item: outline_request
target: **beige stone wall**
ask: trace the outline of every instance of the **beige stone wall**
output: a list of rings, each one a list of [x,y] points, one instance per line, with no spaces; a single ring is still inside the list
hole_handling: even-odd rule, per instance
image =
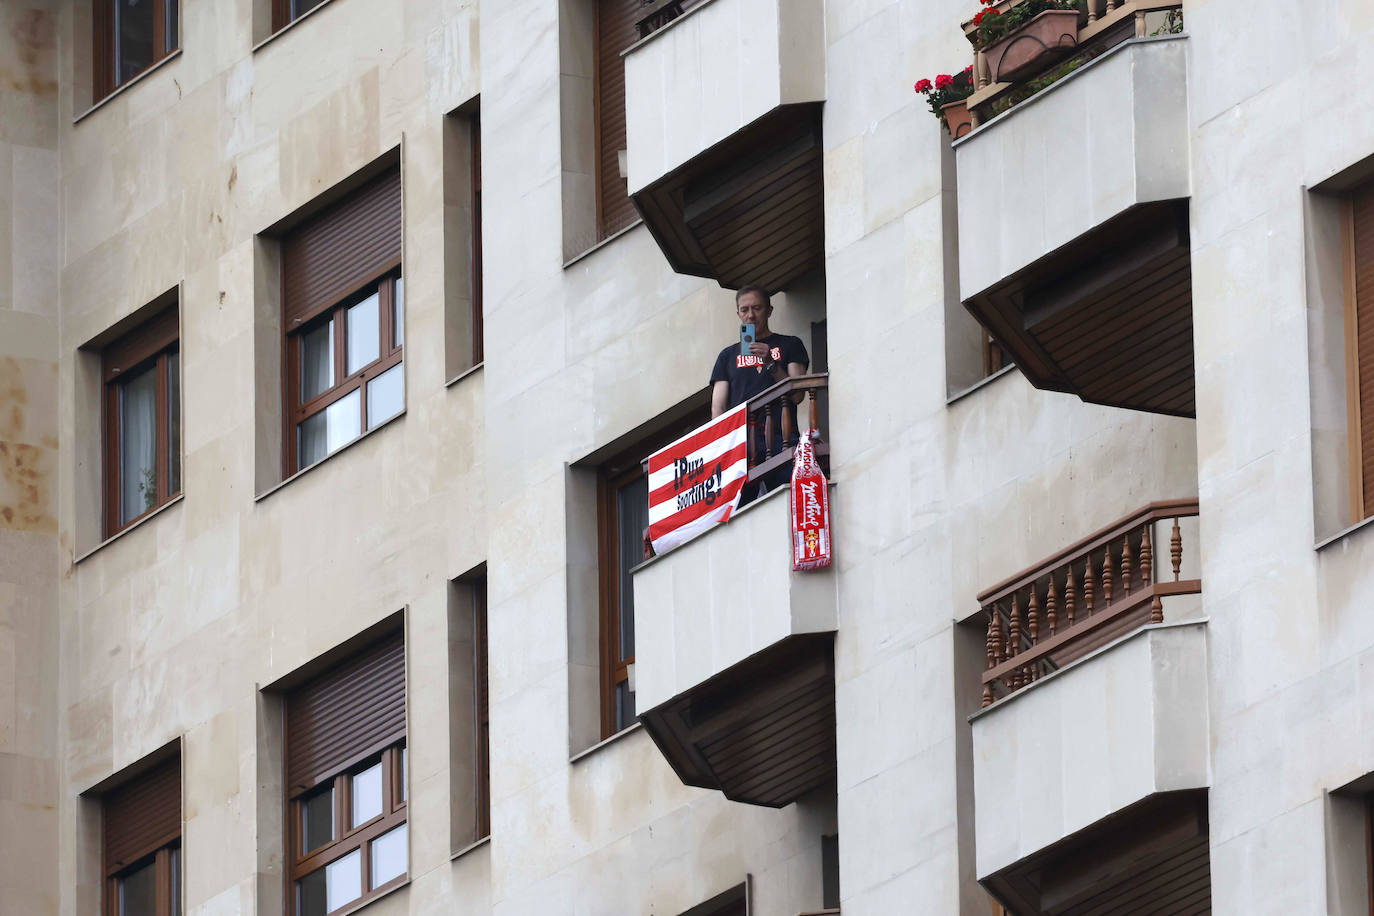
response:
[[[59,773],[56,709],[57,698],[58,467],[59,439],[57,399],[59,198],[56,4],[33,0],[0,6],[0,847],[0,900],[8,913],[56,914],[59,888],[57,877]]]

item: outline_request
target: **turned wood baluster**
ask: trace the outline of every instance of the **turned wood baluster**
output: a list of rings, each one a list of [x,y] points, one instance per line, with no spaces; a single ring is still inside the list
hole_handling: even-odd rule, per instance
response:
[[[809,428],[815,430],[819,431],[818,407],[817,402],[816,390],[813,388],[808,391],[807,395],[809,403],[808,407],[809,413]]]
[[[1160,595],[1155,594],[1152,599],[1151,604],[1150,623],[1155,624],[1159,624],[1163,622],[1162,602]]]
[[[1103,607],[1111,605],[1113,592],[1113,558],[1110,543],[1108,543],[1105,553],[1102,574],[1102,587]]]
[[[989,67],[985,55],[980,51],[975,53],[975,64],[976,88],[979,89],[986,87],[989,81]]]
[[[1142,530],[1140,550],[1140,576],[1142,588],[1150,586],[1152,582],[1152,573],[1153,555],[1150,532],[1153,523],[1147,523]]]
[[[1013,593],[1009,626],[1007,659],[1010,660],[1020,653],[1021,627],[1021,617],[1017,593]],[[1013,691],[1021,686],[1020,671],[1015,669],[1009,675],[1009,686]]]
[[[1095,574],[1092,565],[1092,559],[1090,553],[1087,558],[1085,572],[1083,588],[1085,603],[1085,615],[1089,617],[1092,616],[1094,609],[1094,600]]]
[[[1048,630],[1050,636],[1054,636],[1057,628],[1057,594],[1054,576],[1052,572],[1047,591],[1046,605]]]
[[[792,444],[794,432],[792,421],[792,403],[791,394],[784,395],[784,400],[780,402],[780,420],[782,435],[782,448],[788,448]]]
[[[1088,18],[1089,26],[1099,18],[1097,10],[1099,0],[1087,0]]]
[[[773,456],[772,448],[773,434],[774,429],[773,424],[773,414],[772,405],[767,405],[763,408],[765,413],[764,428],[764,451],[765,461]]]
[[[988,607],[989,620],[988,621],[986,643],[986,666],[989,671],[996,666],[1000,652],[999,641],[1000,643],[997,605],[993,604]],[[982,707],[988,707],[994,700],[994,694],[992,682],[988,681],[984,686],[982,698]]]
[[[1065,605],[1067,626],[1072,627],[1075,622],[1075,606],[1076,590],[1073,567],[1070,562],[1067,571],[1065,593]]]
[[[1029,645],[1033,647],[1037,643],[1039,631],[1039,601],[1036,587],[1033,583],[1030,587],[1030,595],[1027,612],[1027,625],[1029,641]],[[1024,673],[1023,683],[1033,682],[1036,678],[1037,666],[1033,661],[1023,669]]]
[[[1121,0],[1107,0],[1107,12],[1110,13],[1114,11],[1119,7]]]
[[[1182,554],[1182,538],[1179,520],[1176,516],[1173,523],[1170,550],[1174,581],[1179,581],[1180,577]]]
[[[1124,538],[1121,559],[1121,582],[1124,595],[1129,596],[1131,592],[1132,584],[1132,559],[1130,547],[1129,534]]]

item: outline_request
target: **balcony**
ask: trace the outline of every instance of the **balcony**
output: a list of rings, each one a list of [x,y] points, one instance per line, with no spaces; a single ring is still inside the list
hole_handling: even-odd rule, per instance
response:
[[[1200,616],[1195,500],[1152,504],[981,595],[979,599],[988,622],[983,709],[972,718],[978,880],[1014,914],[1087,914],[1109,899],[1118,914],[1211,912],[1206,800],[1209,778],[1209,747],[1206,625]]]
[[[690,7],[657,27],[648,37],[625,52],[628,189],[640,213],[675,271],[714,279],[729,289],[753,282],[775,291],[823,263],[823,220],[820,104],[825,98],[824,6],[822,0],[715,0]]]
[[[1189,417],[1195,414],[1188,209],[1190,176],[1185,37],[1139,37],[1147,12],[1164,4],[1109,1],[1112,8],[1080,29],[1075,70],[1023,100],[1017,91],[1035,83],[991,83],[981,54],[975,65],[979,87],[968,101],[979,126],[956,142],[961,299],[1010,354],[1030,381],[1040,388],[1071,393],[1089,402]]]
[[[835,767],[833,637],[837,623],[835,582],[831,570],[792,572],[790,501],[785,491],[774,491],[736,513],[729,522],[637,567],[633,573],[636,638],[635,690],[642,723],[684,784],[720,790],[731,800],[779,808],[834,780]],[[750,417],[767,427],[785,399],[807,399],[813,428],[821,429],[824,375],[784,381],[750,403]],[[790,460],[790,448],[774,456],[752,451],[751,479],[758,480]]]

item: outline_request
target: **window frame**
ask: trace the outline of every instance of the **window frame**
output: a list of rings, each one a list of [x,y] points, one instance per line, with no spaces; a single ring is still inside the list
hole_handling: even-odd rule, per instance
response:
[[[476,107],[468,117],[469,140],[471,211],[470,237],[471,241],[471,295],[472,363],[474,367],[484,362],[484,341],[482,287],[482,217],[481,204],[482,188],[480,107]]]
[[[396,343],[396,281],[404,279],[400,265],[396,264],[380,276],[333,305],[327,307],[298,326],[287,329],[284,339],[284,363],[286,396],[283,451],[287,476],[310,467],[300,463],[299,425],[359,389],[359,437],[370,429],[367,420],[367,383],[403,362],[403,343]],[[305,333],[332,321],[334,325],[332,361],[334,384],[302,404],[301,398],[302,341]],[[379,357],[347,375],[347,310],[374,295],[378,295]],[[401,412],[405,409],[405,393],[403,388]],[[314,464],[333,453],[327,453]],[[404,311],[404,290],[401,297]]]
[[[288,843],[290,864],[287,873],[288,913],[299,915],[298,881],[359,849],[360,884],[364,889],[360,896],[327,913],[332,914],[355,908],[409,881],[409,844],[407,835],[407,868],[403,873],[375,887],[369,887],[371,879],[371,842],[408,822],[408,801],[404,768],[406,740],[401,739],[341,770],[291,794],[288,799]],[[380,761],[382,768],[383,811],[358,826],[340,829],[350,821],[352,777]],[[332,792],[332,826],[330,842],[309,850],[303,850],[303,801],[326,785],[330,785]]]
[[[152,862],[155,869],[155,916],[172,916],[183,911],[177,899],[181,890],[181,882],[173,881],[172,852],[181,850],[181,837],[179,831],[175,839],[129,865],[117,867],[112,873],[107,867],[104,882],[103,904],[101,911],[104,916],[120,916],[119,893],[120,881]]]
[[[155,870],[155,916],[174,916],[183,912],[184,881],[182,772],[179,748],[176,753],[149,763],[145,760],[136,765],[138,774],[100,792],[100,913],[104,916],[120,916],[119,894],[120,882],[151,862]],[[111,861],[111,822],[125,824],[121,845],[129,843],[127,831],[140,835],[148,830],[145,816],[153,819],[154,825],[160,822],[159,814],[165,812],[165,797],[155,793],[160,784],[176,795],[175,827],[169,825],[161,832],[145,836],[142,843],[133,847],[128,860]],[[130,792],[143,804],[139,815],[131,815],[132,808],[126,809]],[[181,875],[173,876],[172,861],[175,850]],[[151,811],[145,804],[152,801]]]
[[[92,0],[92,37],[93,89],[94,101],[98,102],[158,64],[179,49],[179,36],[180,22],[179,0],[151,0],[154,6],[152,43],[154,56],[148,65],[121,82],[119,78],[117,48],[117,11],[119,0]],[[176,29],[169,29],[169,12],[176,9]]]
[[[489,677],[488,623],[486,578],[483,576],[472,584],[473,602],[473,663],[475,700],[474,707],[476,804],[475,821],[475,840],[479,841],[491,835],[490,754]]]
[[[275,33],[328,2],[328,0],[321,0],[309,9],[302,12],[294,12],[294,8],[297,4],[297,0],[272,0],[272,32]]]
[[[178,376],[180,368],[179,309],[174,305],[104,348],[101,353],[102,448],[103,532],[107,539],[136,524],[170,502],[181,493],[184,486],[182,475],[181,434],[176,444],[178,489],[171,490],[172,461],[170,385],[171,374],[170,357],[178,355]],[[156,488],[153,504],[125,522],[120,522],[123,508],[120,481],[121,436],[120,399],[125,379],[149,367],[155,372],[156,394],[154,441]],[[178,412],[182,411],[184,399],[178,377]]]

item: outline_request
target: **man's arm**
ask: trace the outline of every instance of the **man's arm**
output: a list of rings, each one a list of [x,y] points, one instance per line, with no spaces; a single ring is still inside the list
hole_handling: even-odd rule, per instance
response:
[[[724,380],[718,380],[713,383],[711,402],[711,416],[713,420],[727,410],[729,399],[729,382]]]

